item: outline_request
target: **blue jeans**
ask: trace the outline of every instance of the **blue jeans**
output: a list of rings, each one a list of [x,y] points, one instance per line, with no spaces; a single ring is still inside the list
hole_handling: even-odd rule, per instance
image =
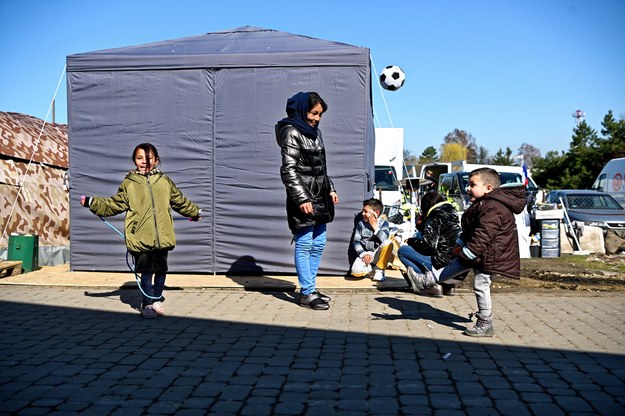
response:
[[[407,267],[409,267],[418,272],[425,273],[432,270],[432,264],[431,257],[422,254],[418,252],[409,245],[401,245],[398,250],[398,256],[401,262]]]
[[[146,272],[141,274],[141,287],[144,293],[153,298],[149,298],[142,294],[143,300],[143,306],[149,305],[157,301],[162,300],[162,295],[165,285],[166,275],[158,275],[154,277],[154,284],[152,283],[152,279],[153,273],[149,272]]]
[[[307,296],[316,290],[316,279],[323,251],[326,244],[326,224],[317,224],[317,225],[306,227],[298,231],[294,236],[295,246],[295,255],[294,253],[296,271],[298,276],[298,282],[300,286],[302,295]]]

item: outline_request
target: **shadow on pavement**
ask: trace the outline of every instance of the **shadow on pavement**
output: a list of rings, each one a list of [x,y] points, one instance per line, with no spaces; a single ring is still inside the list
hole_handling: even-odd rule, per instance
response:
[[[393,320],[405,320],[403,319],[414,320],[427,319],[435,322],[441,325],[451,327],[455,329],[464,330],[467,325],[459,325],[455,322],[472,322],[469,318],[450,313],[443,310],[434,308],[430,304],[393,297],[378,297],[376,300],[400,312],[399,314],[376,313],[370,313],[374,319]]]
[[[173,316],[150,320],[126,313],[2,301],[0,320],[3,335],[0,340],[0,414],[209,414],[232,415],[311,414],[325,415],[346,414],[394,415],[447,413],[452,414],[625,414],[623,355],[441,340],[424,337],[394,336],[303,327],[257,324]],[[377,299],[401,312],[395,319],[419,319],[425,317],[446,325],[460,317],[419,304],[382,297]],[[110,292],[123,298],[124,303],[133,304],[140,297],[135,290]]]

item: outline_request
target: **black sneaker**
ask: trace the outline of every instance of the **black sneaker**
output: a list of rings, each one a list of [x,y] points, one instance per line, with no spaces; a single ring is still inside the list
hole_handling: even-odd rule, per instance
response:
[[[322,300],[318,293],[314,292],[306,296],[300,294],[300,306],[304,307],[308,307],[314,310],[326,310],[330,308],[330,305]]]
[[[328,296],[318,291],[314,291],[313,294],[317,294],[321,300],[327,303],[329,303],[331,300],[332,299]]]
[[[445,283],[441,284],[443,291],[443,295],[448,296],[454,296],[456,295],[456,291],[455,286],[454,284],[443,284]]]

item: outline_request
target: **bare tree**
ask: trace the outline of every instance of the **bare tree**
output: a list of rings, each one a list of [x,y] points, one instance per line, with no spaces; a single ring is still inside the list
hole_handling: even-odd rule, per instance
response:
[[[477,158],[476,163],[485,164],[490,164],[489,152],[485,147],[481,146],[479,146],[477,152]]]
[[[471,134],[464,130],[454,129],[452,132],[447,134],[444,139],[444,144],[457,143],[463,145],[466,149],[466,158],[467,162],[472,163],[477,162],[477,147],[475,138]]]
[[[532,145],[527,143],[523,143],[518,150],[518,154],[523,156],[528,169],[532,169],[536,162],[541,159],[541,153],[539,149]]]

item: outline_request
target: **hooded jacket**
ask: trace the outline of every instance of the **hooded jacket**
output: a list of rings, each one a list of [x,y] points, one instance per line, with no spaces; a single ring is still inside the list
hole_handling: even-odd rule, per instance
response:
[[[418,238],[412,238],[407,241],[410,246],[420,253],[431,257],[432,264],[434,268],[438,269],[443,267],[450,263],[453,259],[452,251],[461,232],[460,220],[456,210],[450,202],[445,201],[434,205],[426,215],[421,232],[418,234]]]
[[[276,125],[276,140],[281,148],[282,164],[280,171],[282,181],[286,188],[287,212],[288,222],[290,230],[294,234],[300,229],[317,224],[331,222],[334,217],[334,205],[329,194],[336,191],[332,182],[327,175],[326,158],[321,132],[319,130],[316,138],[312,139],[306,136],[293,126],[288,125]],[[310,201],[313,205],[313,215],[306,215],[300,211],[299,206]]]
[[[97,215],[107,217],[126,212],[125,225],[125,237],[128,251],[132,253],[141,253],[156,250],[172,250],[176,244],[175,233],[170,208],[182,215],[188,217],[197,217],[200,211],[197,205],[188,200],[176,186],[171,179],[156,169],[146,174],[141,174],[136,171],[129,172],[121,184],[116,194],[110,198],[98,197],[93,197],[89,207],[90,211]]]
[[[465,245],[460,255],[463,263],[489,274],[496,274],[513,278],[520,278],[520,263],[518,238],[514,214],[518,214],[522,212],[525,206],[525,188],[521,186],[496,188],[479,199],[474,201],[464,213],[461,222],[463,231],[460,238]]]

